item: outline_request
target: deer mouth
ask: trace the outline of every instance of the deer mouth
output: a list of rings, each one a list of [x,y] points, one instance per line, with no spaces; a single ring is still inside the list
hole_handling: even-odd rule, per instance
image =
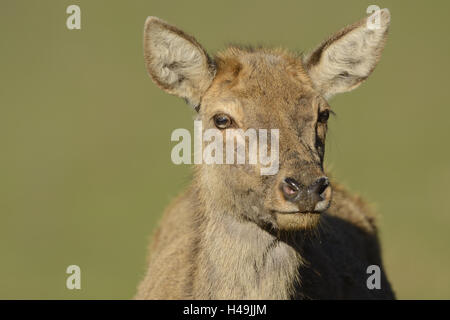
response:
[[[293,231],[311,229],[316,227],[321,219],[321,215],[320,212],[308,211],[274,211],[275,215],[274,216],[276,220],[276,225],[280,230]]]
[[[309,214],[313,215],[317,215],[321,213],[323,211],[285,211],[273,210],[271,211],[278,214],[289,215],[309,215]]]

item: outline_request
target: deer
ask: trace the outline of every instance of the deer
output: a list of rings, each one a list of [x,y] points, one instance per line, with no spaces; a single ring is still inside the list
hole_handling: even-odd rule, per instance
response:
[[[368,78],[377,64],[384,48],[390,23],[389,9],[380,10],[338,31],[307,54],[291,52],[281,48],[231,45],[211,57],[194,37],[159,18],[151,16],[145,22],[143,43],[145,66],[153,82],[165,92],[182,98],[192,107],[196,119],[202,123],[203,130],[216,128],[223,136],[228,130],[255,128],[277,128],[279,132],[279,171],[274,175],[261,175],[256,164],[201,164],[193,166],[192,183],[168,206],[152,236],[145,275],[138,286],[134,299],[260,299],[275,300],[306,299],[396,299],[384,268],[375,212],[361,197],[348,192],[346,188],[329,178],[324,169],[324,157],[327,120],[332,112],[329,101],[336,94],[353,90]],[[378,288],[369,288],[367,268],[374,265],[380,269]],[[377,18],[379,22],[376,28],[370,27],[369,22]]]

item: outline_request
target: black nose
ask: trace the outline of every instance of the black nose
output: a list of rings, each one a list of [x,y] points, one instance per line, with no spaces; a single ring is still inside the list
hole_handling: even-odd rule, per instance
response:
[[[281,184],[281,189],[284,197],[286,201],[297,203],[306,210],[313,210],[316,204],[321,201],[326,199],[324,194],[329,185],[329,181],[327,177],[321,177],[317,179],[312,183],[308,186],[303,185],[294,179],[289,177],[283,180]]]
[[[301,186],[300,185],[295,179],[291,178],[285,178],[281,185],[281,189],[283,193],[284,198],[289,201],[295,202],[299,195],[301,190]]]
[[[327,177],[321,177],[318,179],[309,186],[307,190],[308,194],[312,197],[314,202],[315,201],[317,202],[325,199],[323,197],[322,195],[326,189],[329,185],[329,181]]]

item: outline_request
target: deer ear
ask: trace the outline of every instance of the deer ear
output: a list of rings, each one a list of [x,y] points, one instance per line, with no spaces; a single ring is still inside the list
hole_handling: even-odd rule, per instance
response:
[[[192,37],[184,33],[184,32],[156,17],[148,17],[145,23],[144,34],[144,54],[146,67],[150,76],[157,85],[167,92],[183,98],[194,107],[198,107],[203,95],[210,85],[215,75],[215,71],[214,64],[200,44]]]
[[[372,72],[379,60],[387,37],[388,28],[390,23],[390,14],[388,9],[382,9],[354,24],[346,27],[333,35],[327,40],[320,45],[304,59],[304,64],[314,85],[321,93],[327,99],[337,93],[346,92],[358,87]]]

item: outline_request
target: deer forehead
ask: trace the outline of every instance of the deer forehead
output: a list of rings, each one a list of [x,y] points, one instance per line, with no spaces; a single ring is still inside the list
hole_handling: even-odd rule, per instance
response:
[[[245,112],[254,111],[260,113],[267,112],[272,115],[278,112],[288,113],[298,107],[302,107],[304,113],[307,109],[314,111],[312,104],[304,103],[317,95],[314,91],[310,81],[302,65],[301,59],[281,50],[268,51],[266,48],[253,51],[242,51],[236,48],[230,48],[216,56],[217,70],[215,78],[203,99],[204,112],[211,113],[221,111],[241,115],[244,108]]]

